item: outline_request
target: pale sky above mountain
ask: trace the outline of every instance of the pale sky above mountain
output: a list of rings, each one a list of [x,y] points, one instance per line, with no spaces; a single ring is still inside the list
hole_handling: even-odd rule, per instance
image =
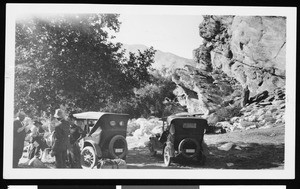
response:
[[[152,46],[156,49],[166,52],[170,52],[182,57],[192,59],[192,51],[200,45],[202,40],[199,34],[198,27],[202,20],[203,19],[201,15],[141,15],[125,14],[121,14],[119,20],[122,22],[121,27],[119,32],[115,34],[117,38],[113,40],[116,41],[127,44],[141,44],[145,45],[149,47]]]

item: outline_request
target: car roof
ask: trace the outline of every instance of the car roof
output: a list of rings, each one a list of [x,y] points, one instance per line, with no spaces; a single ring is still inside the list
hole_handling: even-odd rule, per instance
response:
[[[204,118],[200,117],[169,117],[167,120],[169,124],[172,120],[178,119],[182,119],[191,120],[191,119],[196,120],[206,120]]]
[[[179,112],[181,113],[177,113],[170,116],[184,117],[195,117],[201,115],[205,115],[201,112],[196,112],[192,113],[186,112]]]
[[[107,112],[103,112],[87,111],[89,112],[85,112],[74,114],[72,115],[77,119],[92,119],[97,120],[104,115],[128,115],[128,114],[112,113]]]
[[[169,123],[170,123],[174,120],[177,119],[181,119],[192,120],[190,119],[197,120],[206,120],[202,117],[198,115],[202,115],[200,114],[196,114],[184,113],[180,113],[178,114],[172,115],[168,117],[167,117],[166,121]]]

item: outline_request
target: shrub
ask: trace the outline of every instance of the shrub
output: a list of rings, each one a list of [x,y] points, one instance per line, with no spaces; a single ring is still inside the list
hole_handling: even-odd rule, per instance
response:
[[[217,113],[212,113],[212,115],[211,113],[207,119],[209,127],[210,126],[215,126],[216,123],[219,122],[220,119]]]
[[[240,113],[241,107],[239,106],[226,106],[228,107],[223,107],[217,110],[216,110],[215,114],[216,113],[219,119],[218,121],[226,121],[231,120],[229,119],[236,116],[240,116],[242,114]]]

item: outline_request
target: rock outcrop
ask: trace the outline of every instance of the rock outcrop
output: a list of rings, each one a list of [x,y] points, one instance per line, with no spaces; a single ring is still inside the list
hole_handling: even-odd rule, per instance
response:
[[[238,117],[234,117],[227,121],[218,122],[214,125],[216,127],[214,131],[222,131],[226,132],[239,131],[253,129],[264,129],[273,127],[281,125],[284,125],[285,121],[285,96],[278,95],[283,91],[277,90],[267,98],[263,100],[253,103],[241,109],[242,116]]]
[[[250,97],[246,106],[253,108],[255,103],[260,103],[259,108],[255,108],[258,112],[264,109],[267,111],[280,105],[285,104],[284,100],[274,100],[276,91],[281,91],[281,95],[285,95],[285,77],[286,55],[285,43],[286,43],[286,17],[260,16],[204,16],[204,20],[199,26],[199,34],[203,39],[203,43],[193,52],[194,56],[194,61],[198,64],[194,67],[189,65],[182,69],[177,69],[173,75],[173,81],[179,86],[174,92],[178,97],[180,103],[186,106],[189,112],[201,112],[217,122],[230,120],[218,119],[211,114],[223,108],[232,109],[237,108],[242,109],[239,105],[243,99],[243,89],[247,86],[250,92]],[[235,128],[257,128],[265,124],[258,124],[260,118],[252,113],[247,116],[245,115],[247,107],[240,111],[244,117],[235,124]],[[262,118],[271,123],[279,119],[272,116],[272,118]],[[278,117],[283,115],[274,110]],[[234,130],[232,127],[225,130]],[[242,107],[246,104],[243,100]]]
[[[276,88],[285,86],[286,48],[285,50],[286,36],[286,18],[282,17],[254,16],[205,16],[203,22],[199,25],[200,35],[205,41],[199,48],[194,50],[195,59],[199,63],[205,65],[206,69],[220,69],[230,77],[234,78],[243,86],[248,86],[250,91],[254,95],[265,90],[272,91]]]

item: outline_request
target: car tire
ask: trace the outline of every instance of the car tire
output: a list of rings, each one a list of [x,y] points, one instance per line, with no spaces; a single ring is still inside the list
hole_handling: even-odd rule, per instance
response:
[[[197,157],[198,153],[199,155],[200,150],[200,146],[199,144],[195,139],[191,138],[188,138],[184,139],[179,143],[178,150],[180,154],[183,154],[181,155],[185,158],[192,159],[196,157]],[[188,155],[185,151],[184,146],[188,143],[194,143],[195,147],[196,145],[195,153],[191,155]]]
[[[115,159],[116,158],[124,159],[126,157],[128,150],[127,142],[125,137],[121,135],[117,135],[115,136],[110,140],[109,145],[109,151],[110,157]],[[120,154],[116,154],[115,150],[115,146],[114,148],[116,142],[119,142],[124,144],[123,148],[123,152]]]
[[[85,146],[81,152],[81,159],[80,157],[81,167],[84,169],[91,169],[96,165],[98,158],[93,147],[91,146],[86,146],[86,148]]]
[[[166,146],[163,151],[163,155],[165,167],[166,165],[167,167],[170,166],[170,165],[172,161],[172,157],[170,155],[169,148],[170,147]]]

